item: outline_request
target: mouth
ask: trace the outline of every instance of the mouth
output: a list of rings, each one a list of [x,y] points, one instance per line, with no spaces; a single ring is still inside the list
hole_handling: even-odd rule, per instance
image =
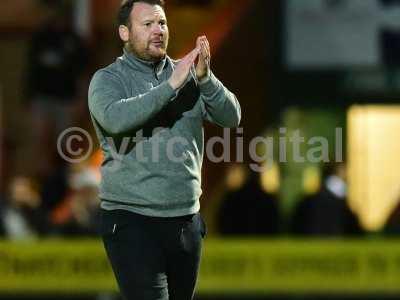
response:
[[[164,42],[161,40],[154,40],[149,43],[158,48],[162,48],[164,46]]]

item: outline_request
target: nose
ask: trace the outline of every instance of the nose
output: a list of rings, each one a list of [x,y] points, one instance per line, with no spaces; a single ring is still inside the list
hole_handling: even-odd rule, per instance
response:
[[[156,24],[153,32],[156,34],[160,34],[160,35],[164,34],[165,30],[165,27],[164,29],[163,25],[160,24]]]

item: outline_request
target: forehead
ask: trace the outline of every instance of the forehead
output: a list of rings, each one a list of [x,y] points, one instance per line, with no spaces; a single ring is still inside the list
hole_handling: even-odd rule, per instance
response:
[[[166,18],[165,13],[162,7],[158,5],[151,5],[146,3],[140,2],[138,2],[134,4],[134,5],[130,15],[132,21],[141,21],[146,19],[159,18]]]

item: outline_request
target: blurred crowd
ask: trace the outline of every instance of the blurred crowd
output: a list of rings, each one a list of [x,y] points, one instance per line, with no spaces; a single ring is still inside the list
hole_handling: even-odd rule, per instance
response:
[[[32,35],[28,52],[24,94],[23,115],[28,116],[26,134],[22,140],[9,134],[4,130],[0,131],[1,149],[0,231],[0,235],[12,239],[32,238],[58,234],[71,236],[80,235],[92,235],[96,233],[98,207],[97,192],[99,181],[98,171],[87,163],[76,165],[68,165],[57,153],[57,138],[62,131],[75,124],[83,127],[87,118],[86,97],[89,66],[89,47],[73,26],[73,7],[71,1],[42,1],[48,11],[47,17]],[[19,160],[29,162],[23,170],[16,171],[15,163]]]
[[[235,164],[227,169],[225,191],[216,213],[217,232],[222,235],[233,236],[279,236],[329,238],[354,238],[366,236],[368,233],[361,224],[358,217],[349,204],[346,164],[342,162],[326,164],[321,167],[320,182],[315,190],[311,192],[304,191],[296,201],[289,213],[283,213],[281,192],[276,184],[279,180],[280,175],[273,172],[256,172],[242,164]],[[400,206],[398,206],[389,217],[384,227],[379,233],[384,236],[394,236],[400,234]]]
[[[248,236],[267,237],[282,235],[296,237],[359,237],[365,233],[360,225],[357,217],[348,205],[347,198],[346,167],[344,163],[324,166],[322,181],[318,190],[311,194],[307,194],[297,201],[290,215],[285,217],[281,212],[279,190],[274,185],[273,181],[262,173],[253,171],[244,164],[233,164],[225,170],[223,193],[219,198],[217,208],[214,214],[215,232],[220,236]],[[42,237],[62,236],[67,237],[88,237],[97,235],[99,222],[99,208],[98,189],[100,178],[97,168],[87,163],[67,165],[56,174],[41,182],[26,176],[16,176],[11,178],[6,191],[0,197],[0,237],[11,239],[32,239]],[[400,209],[396,209],[388,221],[384,230],[385,234],[400,234],[399,213]]]
[[[46,236],[67,236],[71,237],[86,236],[96,236],[98,228],[98,222],[99,202],[97,196],[97,192],[99,180],[97,173],[89,168],[81,168],[83,169],[70,170],[69,176],[66,180],[66,187],[62,194],[59,189],[57,192],[64,195],[60,198],[51,198],[49,194],[49,189],[55,190],[61,188],[60,186],[52,186],[40,185],[31,178],[27,177],[17,176],[11,179],[6,193],[0,200],[0,234],[4,237],[11,239],[33,239]]]
[[[326,165],[321,184],[317,191],[306,195],[297,200],[289,216],[284,216],[280,211],[279,190],[269,190],[270,179],[261,173],[255,172],[240,165],[233,166],[233,173],[243,177],[225,196],[218,211],[218,231],[225,235],[275,235],[282,234],[295,236],[324,237],[341,237],[362,235],[362,230],[356,217],[352,212],[347,203],[347,192],[345,164]]]

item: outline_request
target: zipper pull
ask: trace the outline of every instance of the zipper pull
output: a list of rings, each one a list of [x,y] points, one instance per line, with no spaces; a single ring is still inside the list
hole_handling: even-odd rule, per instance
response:
[[[154,75],[157,80],[159,80],[157,73],[157,65],[155,62],[153,65],[153,69]]]

